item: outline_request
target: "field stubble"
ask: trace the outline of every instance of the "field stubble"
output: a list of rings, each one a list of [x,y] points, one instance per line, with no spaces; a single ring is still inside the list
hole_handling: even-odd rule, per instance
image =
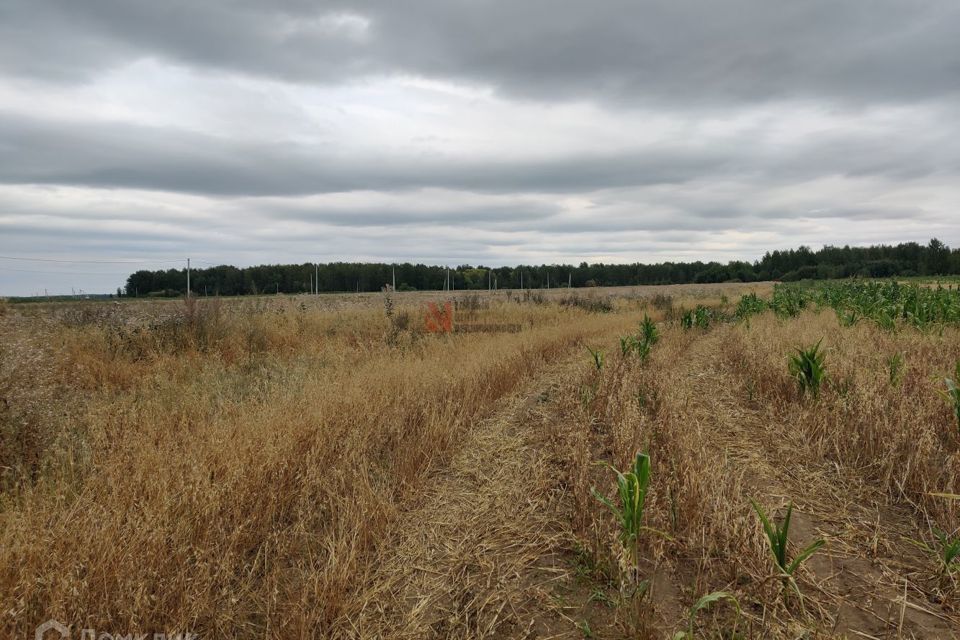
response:
[[[957,503],[933,494],[958,492],[958,436],[951,409],[936,392],[960,355],[958,329],[889,331],[867,321],[843,327],[839,315],[807,309],[788,319],[767,313],[728,323],[740,295],[769,286],[655,287],[584,295],[460,294],[456,313],[471,322],[521,326],[519,333],[422,334],[422,294],[394,299],[404,327],[384,318],[382,296],[320,310],[301,298],[201,303],[193,308],[157,306],[8,311],[3,321],[4,473],[0,576],[3,629],[23,636],[49,616],[87,627],[133,631],[192,630],[214,637],[549,637],[664,637],[685,626],[688,609],[701,595],[722,590],[738,597],[741,615],[721,603],[698,615],[696,634],[726,638],[734,626],[748,637],[793,637],[808,631],[824,637],[951,637],[956,628],[957,587],[913,541],[931,542],[934,527],[952,532],[958,525]],[[652,458],[652,481],[644,518],[659,534],[641,535],[636,569],[625,568],[612,516],[591,494],[594,487],[610,496],[611,474],[598,460],[625,469],[639,449]],[[749,497],[773,512],[794,501],[793,550],[820,536],[828,543],[797,572],[804,603],[782,599]],[[823,339],[828,377],[818,398],[803,396],[786,368],[790,352]],[[617,337],[635,330],[644,312],[659,326],[660,338],[643,358],[616,349]],[[648,593],[627,597],[624,586],[640,574],[652,581]],[[703,308],[684,330],[684,309]],[[585,347],[605,352],[598,364]]]

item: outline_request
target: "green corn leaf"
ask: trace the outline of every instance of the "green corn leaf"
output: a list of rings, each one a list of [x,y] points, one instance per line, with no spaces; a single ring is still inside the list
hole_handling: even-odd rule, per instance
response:
[[[785,568],[787,560],[788,535],[793,508],[792,501],[788,506],[784,520],[778,527],[778,537],[779,541],[778,548],[778,563],[781,568]]]
[[[753,507],[760,519],[765,533],[769,541],[771,553],[773,554],[775,561],[779,562],[776,550],[779,538],[768,518],[761,507],[751,498],[750,501]]]
[[[800,565],[805,560],[819,549],[825,545],[825,540],[819,538],[800,553],[787,568],[786,574],[792,575]]]
[[[728,600],[733,603],[738,613],[740,612],[740,606],[737,598],[727,592],[717,591],[706,595],[702,597],[695,603],[691,609],[691,618],[695,617],[700,611],[710,606],[720,600]]]
[[[599,493],[595,488],[591,488],[591,494],[599,501],[610,509],[615,515],[619,516],[619,509],[605,496]]]

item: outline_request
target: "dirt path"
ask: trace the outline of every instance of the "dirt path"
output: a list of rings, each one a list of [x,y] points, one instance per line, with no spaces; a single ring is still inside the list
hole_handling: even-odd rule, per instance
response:
[[[471,430],[452,463],[431,478],[422,501],[402,516],[387,555],[372,577],[363,611],[354,624],[357,637],[436,638],[542,637],[544,613],[549,611],[562,620],[562,610],[549,596],[551,583],[567,579],[569,571],[553,554],[568,546],[559,501],[563,499],[540,448],[550,391],[584,357],[580,353],[550,366],[537,379],[504,401],[501,409]]]

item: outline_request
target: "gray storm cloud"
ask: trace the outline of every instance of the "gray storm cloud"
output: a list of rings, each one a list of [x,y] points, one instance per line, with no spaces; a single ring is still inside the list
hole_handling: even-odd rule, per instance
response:
[[[768,249],[800,244],[892,242],[930,238],[960,244],[956,215],[960,208],[960,5],[951,0],[774,3],[764,0],[621,2],[453,2],[438,0],[334,2],[272,1],[8,0],[0,5],[0,253],[85,259],[107,255],[160,261],[191,253],[218,262],[246,263],[312,259],[405,259],[441,262],[642,261],[684,258],[751,259]],[[0,293],[28,293],[44,286],[46,275],[1,269]],[[112,272],[92,284],[112,290],[120,276]]]
[[[316,3],[296,0],[225,2],[151,2],[144,0],[7,0],[2,22],[3,61],[8,73],[37,74],[64,81],[81,80],[137,56],[160,57],[188,66],[209,67],[305,82],[338,82],[369,74],[401,72],[491,84],[514,93],[548,99],[591,98],[703,103],[781,98],[826,98],[842,102],[905,101],[935,98],[956,92],[960,61],[956,38],[960,7],[951,0],[853,0],[846,2],[819,0],[784,4],[763,0],[574,2],[553,0],[468,2],[433,0]]]

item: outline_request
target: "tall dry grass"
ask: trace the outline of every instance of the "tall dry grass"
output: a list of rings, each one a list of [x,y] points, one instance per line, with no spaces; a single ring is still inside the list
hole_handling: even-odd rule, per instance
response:
[[[414,497],[426,472],[447,460],[470,424],[542,366],[621,320],[571,309],[494,305],[486,317],[524,325],[523,333],[458,336],[428,336],[410,332],[394,347],[386,342],[388,327],[380,310],[316,312],[292,304],[224,310],[208,304],[192,307],[154,324],[130,326],[122,322],[77,323],[59,328],[58,380],[83,391],[88,398],[76,418],[71,446],[46,452],[45,472],[6,499],[0,536],[0,599],[5,605],[0,624],[7,634],[24,635],[49,616],[92,628],[137,632],[191,630],[212,637],[308,637],[349,631],[349,616],[359,605],[356,591],[399,509]]]

